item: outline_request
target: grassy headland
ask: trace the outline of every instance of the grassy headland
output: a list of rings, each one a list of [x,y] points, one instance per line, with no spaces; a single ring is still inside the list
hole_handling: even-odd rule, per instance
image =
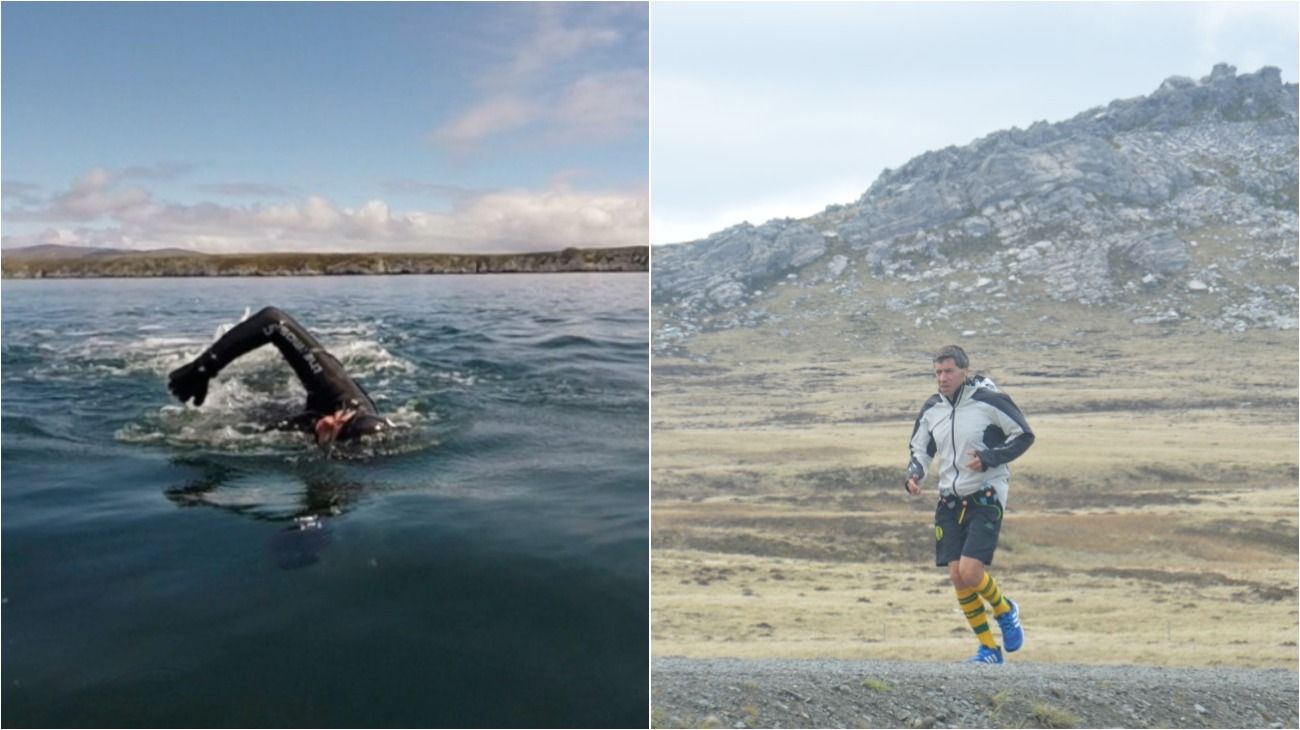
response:
[[[516,273],[602,272],[643,272],[648,270],[648,251],[645,245],[613,248],[569,249],[557,252],[505,254],[352,253],[348,254],[286,253],[216,255],[160,255],[118,254],[71,257],[29,257],[7,256],[0,258],[0,270],[4,278],[87,278],[110,277],[279,276]]]

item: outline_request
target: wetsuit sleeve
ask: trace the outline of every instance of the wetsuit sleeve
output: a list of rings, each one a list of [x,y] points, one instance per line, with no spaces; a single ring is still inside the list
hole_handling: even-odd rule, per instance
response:
[[[910,457],[905,480],[914,475],[918,476],[919,480],[924,480],[929,465],[932,461],[937,448],[934,438],[925,420],[925,413],[940,401],[937,394],[929,399],[923,406],[916,419],[909,446]]]
[[[248,319],[236,325],[200,356],[199,360],[211,377],[234,360],[255,349],[269,343],[276,347],[293,370],[309,394],[308,409],[322,412],[331,411],[350,399],[358,401],[357,406],[373,411],[374,407],[368,396],[346,375],[337,359],[330,355],[312,335],[289,315],[274,307],[266,307]]]
[[[989,431],[986,431],[985,448],[977,453],[985,470],[1011,462],[1026,452],[1035,440],[1035,436],[1021,412],[1011,399],[1003,393],[983,390],[975,392],[974,398],[989,407],[989,415],[992,422]],[[1004,437],[997,443],[989,443],[987,436],[989,432],[999,433]]]
[[[311,382],[324,369],[315,353],[324,352],[320,344],[298,323],[285,313],[274,307],[266,307],[251,317],[236,325],[211,346],[205,354],[215,369],[210,368],[214,374],[238,358],[268,343],[275,345],[309,391]]]

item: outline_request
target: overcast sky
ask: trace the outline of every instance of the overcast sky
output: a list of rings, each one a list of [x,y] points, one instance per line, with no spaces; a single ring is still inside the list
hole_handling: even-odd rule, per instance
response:
[[[1207,77],[1215,63],[1228,62],[1245,74],[1268,64],[1280,68],[1284,82],[1297,81],[1297,3],[974,3],[656,3],[651,6],[652,243],[691,241],[745,220],[757,224],[776,217],[802,217],[858,198],[885,168],[896,168],[922,152],[967,143],[992,132],[1041,120],[1056,122],[1112,100],[1150,94],[1169,76]]]
[[[262,250],[389,250],[516,251],[646,243],[647,221],[647,6],[639,4],[240,3],[5,3],[2,8],[4,247],[48,243],[144,248],[178,246],[211,252]]]

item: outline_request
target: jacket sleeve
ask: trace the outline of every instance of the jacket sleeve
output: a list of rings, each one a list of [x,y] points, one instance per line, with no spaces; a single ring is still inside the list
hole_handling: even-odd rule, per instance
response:
[[[986,448],[977,452],[985,470],[1011,462],[1026,452],[1035,440],[1035,436],[1020,410],[1008,396],[1001,392],[979,391],[975,395],[975,399],[989,406],[992,425],[1004,436],[1000,443],[989,443],[987,438],[985,444]]]
[[[907,469],[907,479],[914,475],[918,476],[918,480],[924,480],[931,462],[936,452],[937,445],[925,421],[925,413],[932,407],[938,403],[940,397],[936,394],[925,403],[917,417],[909,444],[910,458]]]

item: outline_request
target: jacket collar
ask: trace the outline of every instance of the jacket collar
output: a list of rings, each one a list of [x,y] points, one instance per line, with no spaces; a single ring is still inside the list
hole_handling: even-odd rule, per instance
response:
[[[973,387],[973,379],[968,379],[962,383],[955,392],[953,397],[950,401],[947,397],[940,394],[948,404],[954,407],[959,403],[968,388],[969,387]]]

